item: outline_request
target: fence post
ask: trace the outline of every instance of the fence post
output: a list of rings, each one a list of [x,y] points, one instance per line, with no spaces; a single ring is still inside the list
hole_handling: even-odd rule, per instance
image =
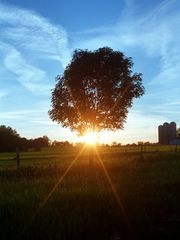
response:
[[[16,162],[17,170],[19,168],[20,164],[20,158],[19,147],[16,147]]]
[[[175,146],[175,152],[177,152],[177,143]]]

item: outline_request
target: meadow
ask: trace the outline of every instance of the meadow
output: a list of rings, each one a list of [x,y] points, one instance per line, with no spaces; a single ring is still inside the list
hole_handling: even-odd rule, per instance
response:
[[[81,147],[47,148],[37,152],[32,151],[20,153],[20,168],[16,170],[15,153],[0,153],[0,239],[26,239],[30,240],[35,239],[58,239],[62,240],[97,239],[103,240],[134,239],[180,239],[180,148],[175,153],[174,146],[167,146],[163,147],[155,146],[146,146],[141,153],[141,147],[97,147],[99,155],[93,154],[86,149],[76,159]]]

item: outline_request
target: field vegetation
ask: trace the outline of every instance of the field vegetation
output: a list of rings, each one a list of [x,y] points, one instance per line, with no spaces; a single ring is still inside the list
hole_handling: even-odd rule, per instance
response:
[[[144,147],[142,152],[141,146],[131,147],[120,147],[98,147],[99,157],[90,155],[86,148],[76,160],[81,147],[53,147],[45,148],[38,152],[31,151],[20,153],[20,168],[16,169],[15,153],[0,153],[0,240],[11,239],[69,239],[98,239],[102,240],[125,239],[180,239],[180,193],[179,189],[180,185],[180,154],[179,149],[175,152],[175,147],[171,146],[160,147],[158,146],[148,146]],[[66,171],[69,166],[71,166],[70,171]],[[92,164],[89,164],[89,160],[93,160]]]

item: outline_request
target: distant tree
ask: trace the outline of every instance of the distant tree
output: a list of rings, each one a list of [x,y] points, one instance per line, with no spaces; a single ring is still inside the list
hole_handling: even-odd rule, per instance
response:
[[[63,127],[67,127],[74,131],[76,131],[80,134],[84,134],[87,130],[96,131],[100,131],[105,129],[112,130],[122,129],[128,113],[129,109],[132,105],[134,98],[138,98],[144,94],[144,88],[142,84],[141,73],[132,73],[133,62],[131,58],[127,58],[121,51],[114,51],[110,48],[105,47],[95,50],[97,51],[79,50],[75,50],[71,62],[66,68],[63,75],[56,77],[57,82],[52,94],[52,108],[49,112],[51,119],[60,123]]]
[[[114,140],[111,145],[112,146],[116,146],[117,144],[116,140],[115,142]]]
[[[43,147],[48,147],[49,145],[49,138],[46,136],[42,136],[44,137],[39,137],[32,140],[32,147],[36,149],[37,150],[39,150]]]
[[[73,145],[67,141],[55,141],[57,140],[53,141],[52,146],[61,147],[68,147]]]
[[[58,141],[56,140],[54,140],[51,145],[52,147],[56,147],[58,143]]]
[[[0,128],[0,152],[4,152],[7,151],[7,152],[11,151],[15,151],[17,146],[19,145],[20,137],[16,130],[11,128],[10,126],[6,127],[5,125],[1,125]]]
[[[27,151],[29,147],[29,140],[24,137],[22,138],[20,138],[19,143],[19,150],[22,151]]]
[[[0,152],[5,152],[14,151],[18,148],[19,151],[26,151],[30,148],[38,149],[38,150],[42,148],[43,147],[47,147],[50,145],[50,141],[48,137],[46,136],[40,137],[33,139],[26,139],[24,136],[23,138],[21,137],[20,136],[14,128],[13,130],[10,126],[6,127],[5,125],[0,125]]]
[[[121,143],[114,141],[113,141],[111,145],[111,146],[116,147],[120,147],[121,145]]]

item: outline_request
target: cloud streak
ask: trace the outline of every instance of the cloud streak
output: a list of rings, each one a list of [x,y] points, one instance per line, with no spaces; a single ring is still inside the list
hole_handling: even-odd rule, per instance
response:
[[[5,68],[15,75],[20,84],[26,88],[34,93],[45,93],[45,95],[50,88],[50,85],[48,85],[47,77],[46,72],[32,65],[28,64],[24,57],[22,55],[16,48],[11,45],[0,43],[1,45],[0,49],[4,48],[3,49],[4,55],[3,65],[4,63]]]
[[[1,44],[0,51],[4,56],[0,63],[5,69],[11,72],[22,85],[24,87],[34,93],[38,90],[38,93],[46,93],[51,87],[48,73],[46,68],[44,71],[43,67],[38,67],[46,60],[55,60],[64,67],[65,67],[69,59],[68,41],[66,32],[62,26],[53,24],[48,20],[39,15],[34,12],[7,5],[0,3],[0,24]]]
[[[163,1],[159,4],[151,11],[144,16],[142,12],[137,16],[133,14],[133,7],[134,9],[133,1],[128,1],[128,11],[132,14],[125,15],[114,25],[110,27],[110,26],[97,29],[91,29],[84,31],[84,35],[88,35],[85,41],[80,41],[80,38],[82,38],[83,32],[79,33],[79,38],[76,36],[75,46],[80,45],[84,48],[88,47],[94,49],[103,45],[109,44],[112,48],[124,49],[128,47],[136,47],[141,48],[148,56],[153,57],[162,57],[162,60],[167,60],[166,55],[168,50],[172,47],[172,43],[178,43],[179,36],[180,32],[179,28],[180,16],[180,3],[177,1]],[[168,11],[172,9],[172,12]],[[178,31],[174,31],[175,28]]]

